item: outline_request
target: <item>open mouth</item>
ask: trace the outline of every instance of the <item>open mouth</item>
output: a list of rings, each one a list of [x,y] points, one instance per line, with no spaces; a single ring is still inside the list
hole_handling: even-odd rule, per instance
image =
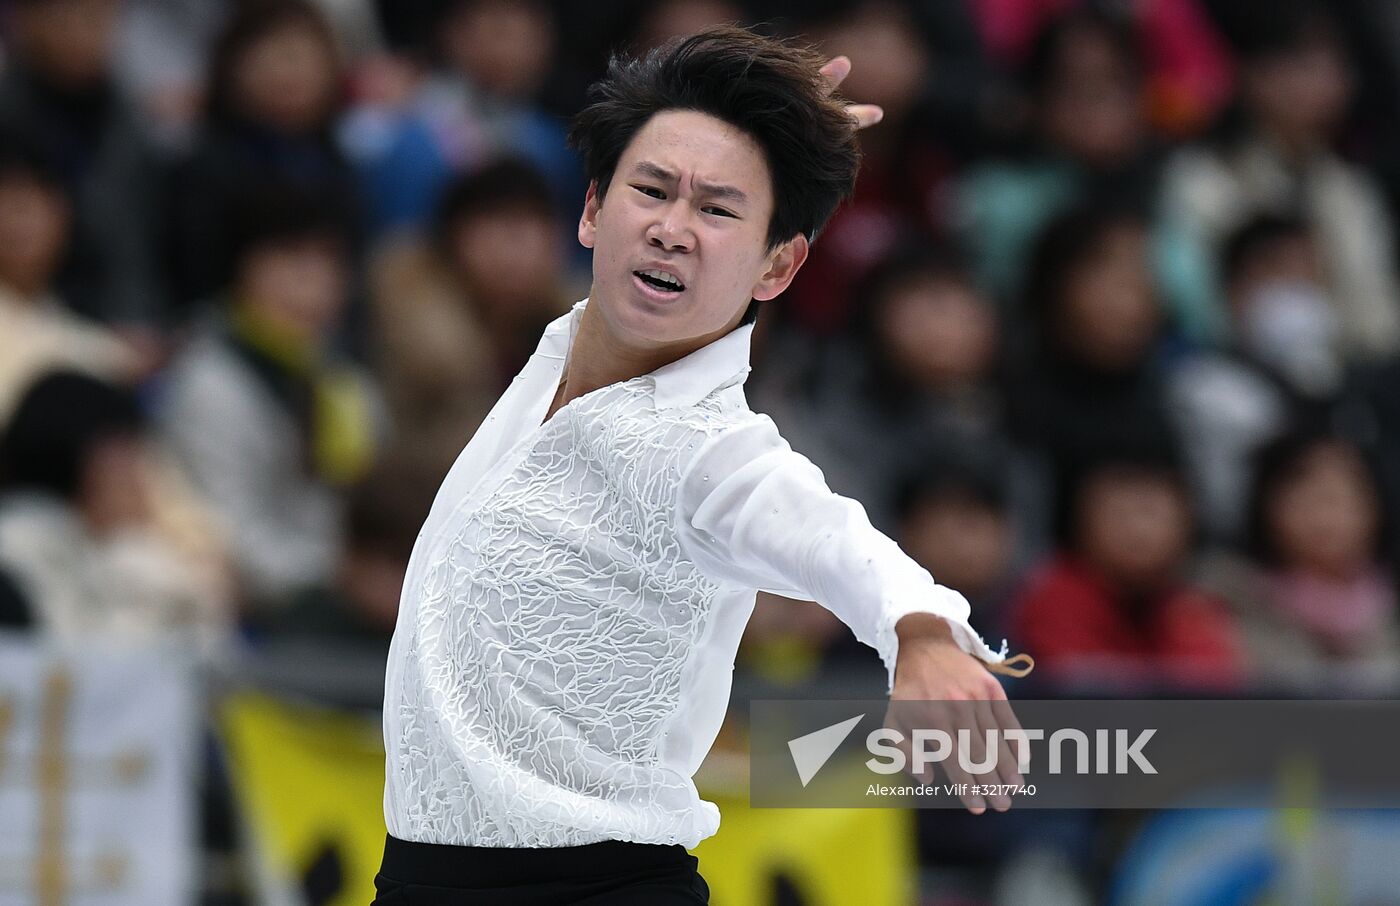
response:
[[[643,270],[632,272],[640,281],[650,287],[665,293],[680,293],[686,288],[676,276],[657,270]]]

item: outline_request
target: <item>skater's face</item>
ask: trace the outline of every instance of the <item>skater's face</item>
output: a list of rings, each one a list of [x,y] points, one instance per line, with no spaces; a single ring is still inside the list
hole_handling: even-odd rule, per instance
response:
[[[748,133],[706,114],[682,109],[657,113],[640,130],[622,154],[605,196],[598,197],[596,182],[589,190],[579,228],[580,243],[594,250],[592,300],[596,301],[610,333],[631,347],[688,351],[726,334],[738,324],[751,299],[770,300],[785,290],[807,256],[807,239],[800,234],[774,248],[768,247],[767,232],[774,207],[772,183],[763,150]]]

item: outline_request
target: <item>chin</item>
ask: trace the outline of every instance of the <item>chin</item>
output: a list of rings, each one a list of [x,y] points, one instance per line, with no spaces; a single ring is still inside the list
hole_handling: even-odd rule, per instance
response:
[[[686,325],[690,306],[679,300],[657,301],[637,293],[624,290],[620,297],[620,304],[613,304],[610,319],[619,331],[637,339],[658,343],[667,343],[686,337],[689,332]]]

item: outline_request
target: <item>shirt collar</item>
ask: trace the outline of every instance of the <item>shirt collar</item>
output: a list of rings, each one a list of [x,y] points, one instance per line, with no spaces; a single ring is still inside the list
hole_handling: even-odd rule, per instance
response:
[[[653,398],[658,409],[681,408],[694,405],[715,390],[746,377],[750,370],[751,339],[754,325],[750,323],[741,326],[695,351],[652,372]],[[559,317],[547,327],[537,349],[537,355],[565,362],[579,321],[588,302],[586,297],[574,305],[570,312]]]

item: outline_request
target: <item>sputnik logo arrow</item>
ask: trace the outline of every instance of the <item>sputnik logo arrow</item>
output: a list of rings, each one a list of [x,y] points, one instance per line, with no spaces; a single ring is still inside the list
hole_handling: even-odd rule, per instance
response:
[[[788,741],[788,745],[802,786],[806,787],[813,776],[820,770],[863,717],[863,714]]]

